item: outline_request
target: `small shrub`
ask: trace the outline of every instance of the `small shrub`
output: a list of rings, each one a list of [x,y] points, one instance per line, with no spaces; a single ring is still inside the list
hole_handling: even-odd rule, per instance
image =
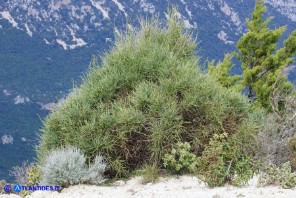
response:
[[[11,176],[15,178],[15,182],[21,185],[27,185],[28,183],[27,171],[31,169],[33,166],[34,168],[34,163],[30,163],[27,161],[23,161],[22,164],[22,166],[17,166],[13,167],[9,174]]]
[[[176,148],[173,148],[170,154],[165,154],[165,156],[163,159],[164,163],[164,167],[171,171],[171,172],[179,174],[182,173],[192,173],[196,171],[197,159],[196,155],[190,152],[190,145],[188,142],[182,143],[178,142]]]
[[[25,198],[25,197],[30,195],[33,191],[27,191],[23,190],[19,192],[18,195],[23,198]]]
[[[136,176],[137,175],[143,176],[142,184],[145,184],[157,181],[157,180],[159,176],[160,172],[159,168],[155,165],[144,165],[142,168],[136,171],[135,172]]]
[[[10,175],[14,177],[16,183],[21,185],[24,186],[29,186],[38,185],[40,178],[41,180],[42,174],[41,176],[41,171],[37,166],[35,163],[30,163],[27,161],[23,161],[22,166],[17,166],[13,167],[11,171],[10,170]],[[32,192],[28,191],[21,191],[21,192],[17,194],[22,197],[26,197],[25,196],[30,194]],[[0,188],[3,189],[3,186],[2,188],[0,183]]]
[[[37,185],[42,177],[42,174],[40,168],[36,166],[32,166],[32,167],[28,169],[26,173],[27,177],[27,185],[30,186]]]
[[[253,175],[256,169],[254,166],[252,157],[246,153],[244,153],[241,147],[241,142],[237,141],[234,137],[229,137],[227,133],[223,133],[219,135],[215,134],[211,139],[208,145],[203,152],[202,156],[198,158],[198,172],[201,174],[204,181],[207,182],[210,187],[217,186],[221,186],[227,182],[230,182],[234,185],[242,185],[248,181]]]
[[[284,188],[292,188],[296,186],[296,173],[292,171],[290,162],[286,162],[279,168],[278,166],[277,168],[275,164],[270,164],[266,171],[265,171],[260,175],[259,180],[259,185],[263,186],[272,185],[278,185]]]
[[[4,180],[0,180],[0,187],[1,191],[0,189],[0,195],[6,193],[4,190],[4,186],[8,183]]]
[[[104,173],[107,167],[108,166],[104,163],[103,158],[103,157],[99,155],[97,156],[96,157],[94,163],[90,166],[85,177],[82,178],[82,180],[84,183],[97,184],[101,183],[105,180],[103,176]]]
[[[276,96],[279,95],[285,95],[280,93],[278,94],[275,93],[272,99],[272,104],[277,104],[282,103],[281,111],[278,111],[279,107],[273,105],[274,112],[268,115],[268,119],[265,125],[263,130],[258,134],[258,138],[260,145],[257,155],[264,162],[263,167],[268,167],[270,163],[272,163],[279,167],[288,161],[290,161],[293,168],[296,168],[296,132],[295,128],[296,124],[296,91],[295,90],[284,96]]]
[[[43,178],[40,183],[43,185],[58,185],[62,187],[66,187],[70,185],[73,185],[81,183],[85,183],[96,184],[104,182],[105,180],[102,175],[106,169],[106,165],[103,161],[102,156],[97,156],[93,164],[87,167],[86,163],[86,159],[84,155],[79,148],[68,146],[68,147],[55,150],[51,151],[48,156],[42,169],[43,174]]]

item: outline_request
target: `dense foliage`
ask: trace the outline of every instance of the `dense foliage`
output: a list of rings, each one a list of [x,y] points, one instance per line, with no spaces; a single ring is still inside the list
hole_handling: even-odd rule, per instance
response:
[[[271,31],[267,26],[272,19],[263,20],[263,15],[266,10],[264,6],[263,1],[259,0],[256,4],[251,20],[247,19],[247,23],[249,30],[238,42],[237,46],[239,53],[235,53],[236,56],[242,63],[243,74],[233,76],[229,74],[233,66],[231,59],[232,55],[227,54],[222,62],[219,62],[215,67],[213,62],[209,62],[209,74],[217,80],[223,86],[233,90],[240,91],[246,88],[248,97],[255,107],[262,107],[266,109],[268,113],[268,119],[263,129],[258,133],[259,149],[255,158],[262,160],[263,181],[267,184],[277,184],[287,188],[295,187],[295,174],[291,172],[291,165],[295,170],[296,164],[296,94],[295,89],[287,79],[289,68],[293,62],[296,51],[296,31],[293,31],[284,44],[282,48],[278,49],[277,43],[285,30],[285,26]],[[226,177],[226,170],[220,169],[216,178],[215,183],[223,182],[223,177]],[[221,153],[222,144],[219,150],[215,150],[216,153]],[[226,156],[222,156],[220,164],[223,162]],[[208,174],[215,174],[215,170],[211,170]],[[243,164],[244,168],[248,167],[248,164]],[[232,144],[231,149],[236,148]],[[220,155],[211,154],[216,157]],[[228,156],[231,160],[235,158]],[[207,166],[212,166],[212,164],[208,164]],[[209,183],[213,182],[210,179]]]
[[[190,152],[190,145],[188,142],[182,143],[178,142],[175,149],[174,147],[171,152],[169,154],[165,154],[163,161],[164,161],[164,167],[171,171],[172,173],[181,174],[188,173],[192,173],[196,172],[197,164],[197,159],[195,154]]]
[[[272,164],[270,164],[266,171],[261,174],[259,180],[259,184],[263,186],[270,185],[278,185],[284,188],[292,188],[296,186],[296,173],[292,171],[291,167],[290,162],[287,162],[282,165],[283,166],[277,167],[276,165]]]
[[[235,88],[235,90],[243,91],[245,89],[247,92],[247,96],[256,106],[265,108],[269,111],[273,110],[270,103],[270,98],[273,97],[274,91],[280,90],[285,91],[289,91],[292,85],[287,79],[287,70],[293,61],[296,54],[296,30],[292,32],[288,38],[284,42],[284,46],[278,50],[278,42],[282,35],[285,31],[286,27],[281,27],[274,30],[267,28],[271,20],[271,17],[265,20],[263,19],[263,15],[266,11],[263,0],[257,0],[251,19],[246,19],[247,26],[249,31],[241,37],[237,43],[237,48],[238,52],[233,54],[241,61],[241,65],[243,72],[241,77],[238,75],[232,77],[229,73],[233,66],[231,62],[231,55],[226,55],[224,61],[220,63],[219,62],[215,68],[212,62],[209,65],[209,73],[220,82],[223,86]],[[279,104],[278,108],[282,108],[281,104]]]
[[[71,88],[73,83],[78,85],[81,80],[77,80],[90,58],[90,54],[105,50],[111,42],[105,42],[105,38],[113,38],[113,34],[111,30],[113,27],[113,15],[117,18],[114,25],[120,29],[126,21],[117,16],[123,16],[123,11],[116,12],[111,5],[109,25],[102,24],[104,33],[99,35],[92,31],[88,30],[81,38],[89,38],[95,36],[96,43],[88,42],[89,47],[67,51],[57,49],[51,45],[46,45],[43,40],[45,34],[38,38],[34,32],[33,37],[29,37],[26,33],[11,27],[11,25],[3,19],[0,23],[2,27],[0,31],[1,48],[0,59],[2,64],[1,68],[0,87],[13,93],[9,96],[0,93],[0,99],[2,102],[2,107],[0,110],[0,131],[4,134],[10,134],[14,139],[13,144],[7,145],[0,144],[0,161],[2,161],[0,173],[0,178],[6,178],[9,182],[12,181],[8,176],[8,170],[12,167],[24,160],[32,161],[35,156],[34,150],[32,144],[38,142],[34,139],[36,130],[40,127],[41,123],[38,117],[42,119],[48,112],[41,109],[37,102],[45,103],[54,101],[65,95],[65,91]],[[186,17],[191,25],[195,26],[195,21],[197,24],[198,37],[201,42],[198,50],[203,59],[212,58],[218,59],[226,52],[233,50],[236,45],[229,45],[232,41],[236,41],[241,34],[237,30],[241,30],[245,28],[244,24],[237,26],[230,25],[232,29],[226,29],[227,37],[225,43],[216,36],[219,31],[221,34],[226,27],[221,28],[224,22],[232,19],[227,15],[223,14],[222,10],[216,9],[209,11],[206,4],[197,5],[196,1],[189,10],[193,11],[190,19],[186,8],[190,3],[184,4],[175,2],[179,9],[180,16]],[[265,144],[261,145],[277,163],[280,161],[287,160],[291,153],[291,148],[295,150],[295,137],[289,141],[290,149],[286,143],[291,134],[295,134],[292,122],[288,120],[284,121],[280,120],[275,115],[271,115],[270,122],[277,126],[265,130],[265,137],[268,136],[269,140]],[[254,1],[248,1],[240,2],[238,7],[236,1],[228,1],[227,4],[232,10],[238,14],[238,18],[242,19],[247,17],[251,11]],[[267,26],[272,27],[277,27],[281,24],[287,25],[287,32],[282,36],[286,37],[290,33],[294,23],[287,18],[277,14],[276,18]],[[27,96],[32,100],[24,105],[16,105],[12,102],[17,95]],[[217,68],[222,68],[217,70],[224,75],[231,66],[231,62],[228,62],[229,58],[226,58]],[[160,12],[160,18],[164,17],[166,2],[157,2],[157,4],[155,12]],[[132,18],[132,24],[137,26],[136,17],[130,16],[143,15],[139,8],[137,12],[127,11],[129,17]],[[274,12],[275,8],[269,4],[269,12],[263,15],[268,15]],[[225,4],[217,1],[212,3],[215,8]],[[16,10],[10,10],[13,17],[17,13],[26,11]],[[68,12],[64,9],[60,16],[67,16]],[[15,137],[26,137],[27,142]],[[229,83],[222,78],[227,86],[232,88]],[[110,4],[115,3],[106,1],[104,7]],[[67,43],[73,39],[69,33],[70,40],[63,40]],[[232,71],[236,74],[238,67],[236,67]],[[40,3],[37,9],[41,8],[44,3]],[[47,28],[49,24],[43,24],[43,28]],[[32,20],[31,25],[38,27]],[[284,102],[280,99],[280,108]],[[25,24],[18,23],[20,28]],[[7,153],[10,153],[12,157],[7,157]],[[291,80],[296,79],[291,74]],[[89,25],[82,22],[84,27]],[[72,1],[71,5],[77,5]],[[126,5],[133,4],[125,2]],[[275,107],[279,104],[273,103]],[[50,42],[56,39],[49,39]],[[226,66],[226,71],[222,66]],[[278,134],[276,129],[280,129]],[[109,21],[105,18],[104,22]],[[289,130],[288,126],[292,126]]]
[[[296,137],[295,133],[296,117],[296,94],[295,89],[287,79],[290,67],[293,62],[296,51],[296,30],[292,32],[288,38],[284,43],[283,47],[278,49],[277,43],[287,27],[282,27],[272,30],[267,27],[272,18],[263,20],[263,14],[267,11],[262,0],[257,0],[251,20],[247,19],[247,24],[249,31],[238,41],[237,46],[239,52],[234,54],[242,63],[243,74],[241,76],[237,75],[230,75],[230,71],[233,66],[232,60],[233,55],[227,54],[222,62],[219,62],[215,67],[214,62],[209,62],[209,74],[213,77],[223,86],[236,91],[247,91],[247,95],[254,108],[264,108],[267,113],[267,121],[264,127],[258,135],[259,147],[256,158],[262,161],[261,168],[264,172],[270,163],[274,165],[272,170],[276,170],[274,167],[278,167],[284,166],[288,171],[291,167],[296,168]],[[280,185],[287,187],[291,187],[295,186],[295,182],[288,181],[289,184],[281,184],[287,181],[282,178],[277,178],[273,180],[281,180]],[[221,170],[216,182],[221,180],[225,174],[225,170]],[[231,157],[223,156],[221,159],[223,164],[223,159]],[[281,174],[280,171],[274,171],[274,174]],[[213,152],[221,152],[222,144],[220,149]],[[233,144],[230,149],[236,150]],[[283,177],[290,175],[285,173],[284,176],[278,176]],[[213,166],[213,163],[205,166]],[[210,172],[211,175],[215,170]],[[266,174],[269,175],[268,170],[268,169]],[[248,170],[252,169],[249,166]]]
[[[282,27],[272,30],[267,27],[271,19],[263,20],[263,13],[267,11],[263,1],[259,0],[256,4],[255,9],[252,15],[252,20],[246,20],[249,32],[242,36],[242,37],[237,44],[238,51],[239,49],[238,59],[242,61],[243,76],[244,78],[243,82],[248,88],[248,97],[251,98],[256,97],[256,103],[261,107],[270,108],[269,98],[275,89],[280,89],[285,90],[289,89],[292,85],[287,79],[287,76],[282,74],[285,70],[293,61],[296,51],[296,30],[292,32],[288,39],[284,43],[284,47],[277,50],[277,44],[279,40],[286,28]]]
[[[227,88],[231,89],[235,91],[241,91],[243,87],[242,83],[241,82],[242,78],[241,75],[230,75],[230,71],[234,66],[234,64],[232,62],[233,55],[231,54],[226,54],[222,62],[219,62],[215,65],[214,61],[209,62],[208,65],[208,70],[209,74],[213,77],[223,86]]]
[[[231,170],[228,177],[216,186],[233,179],[237,172],[242,160],[247,161],[242,156],[253,156],[256,149],[256,134],[260,128],[262,115],[258,112],[250,110],[250,105],[241,94],[224,88],[210,76],[201,72],[198,66],[198,58],[194,52],[196,44],[173,13],[162,27],[156,19],[150,22],[142,21],[140,30],[130,29],[124,34],[119,35],[112,50],[102,56],[102,66],[99,66],[94,58],[89,72],[85,77],[82,85],[78,88],[61,104],[60,108],[53,111],[44,122],[43,132],[38,150],[39,162],[43,164],[46,156],[51,150],[67,145],[71,145],[79,147],[91,162],[99,152],[105,157],[109,167],[107,174],[112,177],[120,177],[129,175],[132,171],[140,168],[144,165],[163,168],[163,159],[173,148],[179,142],[188,142],[191,147],[190,151],[198,157],[202,157],[211,151],[213,142],[209,144],[210,140],[218,134],[227,134],[226,143],[237,142],[237,147],[234,160],[226,159],[215,167],[219,169],[224,168]],[[223,149],[225,156],[231,156],[232,149]],[[212,159],[204,156],[205,163],[210,163]],[[210,154],[218,157],[219,153]],[[243,178],[247,178],[253,174],[249,174]],[[217,177],[214,174],[207,177]]]

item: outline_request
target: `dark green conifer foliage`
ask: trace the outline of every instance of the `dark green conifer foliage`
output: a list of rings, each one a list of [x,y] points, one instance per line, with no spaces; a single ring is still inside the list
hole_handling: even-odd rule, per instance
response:
[[[249,99],[254,99],[256,105],[270,110],[270,103],[269,99],[274,89],[288,90],[292,84],[287,79],[287,75],[283,75],[288,66],[292,63],[296,52],[296,31],[292,32],[291,34],[285,42],[283,47],[277,50],[277,45],[278,41],[286,29],[284,26],[271,31],[267,26],[272,18],[270,17],[264,20],[262,16],[266,11],[263,0],[258,0],[253,11],[251,20],[247,19],[246,21],[249,31],[249,32],[242,36],[240,40],[238,41],[237,46],[239,53],[236,54],[237,58],[242,61],[243,77],[243,84],[249,90],[247,95]]]

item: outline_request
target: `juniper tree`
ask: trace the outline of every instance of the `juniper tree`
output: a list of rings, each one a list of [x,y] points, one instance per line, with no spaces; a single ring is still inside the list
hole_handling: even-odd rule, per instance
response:
[[[278,41],[287,28],[283,26],[273,30],[267,27],[273,17],[270,17],[264,20],[262,15],[266,12],[267,8],[264,6],[264,2],[261,0],[257,0],[254,11],[253,11],[251,20],[247,19],[246,21],[249,31],[240,38],[237,44],[238,53],[236,53],[236,57],[242,62],[243,78],[243,84],[247,90],[247,95],[249,99],[255,100],[255,105],[270,109],[270,104],[269,99],[273,90],[277,89],[284,90],[288,90],[292,85],[287,79],[287,75],[283,75],[288,66],[293,62],[296,51],[296,31],[293,31],[285,42],[283,47],[277,50],[277,45]]]
[[[258,106],[263,107],[270,110],[271,104],[270,99],[272,95],[276,90],[280,90],[281,93],[287,93],[292,85],[287,79],[287,75],[286,70],[293,61],[296,53],[296,31],[293,31],[285,42],[283,47],[277,50],[277,45],[279,40],[286,29],[285,26],[272,30],[267,27],[273,17],[269,17],[264,21],[263,16],[267,9],[262,0],[257,0],[251,19],[246,19],[247,26],[249,31],[240,38],[237,44],[238,51],[233,54],[242,62],[241,66],[243,71],[242,75],[231,76],[229,73],[233,66],[231,59],[232,59],[232,55],[226,55],[223,61],[214,66],[213,62],[208,63],[209,70],[209,74],[224,86],[239,91],[247,90],[247,97]]]

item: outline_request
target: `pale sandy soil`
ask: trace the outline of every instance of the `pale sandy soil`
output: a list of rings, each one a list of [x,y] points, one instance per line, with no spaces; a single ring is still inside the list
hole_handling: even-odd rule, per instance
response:
[[[136,177],[126,181],[118,181],[110,186],[102,186],[78,185],[63,189],[61,193],[55,192],[51,192],[37,191],[26,197],[27,198],[104,198],[110,198],[114,197],[123,198],[193,198],[296,198],[296,189],[284,189],[275,186],[263,187],[257,187],[257,181],[255,177],[246,187],[240,188],[229,186],[214,188],[209,188],[202,182],[195,177],[191,176],[182,176],[178,178],[160,178],[159,182],[153,183],[143,184],[143,177]],[[11,198],[18,197],[17,195],[0,195],[0,198]]]

